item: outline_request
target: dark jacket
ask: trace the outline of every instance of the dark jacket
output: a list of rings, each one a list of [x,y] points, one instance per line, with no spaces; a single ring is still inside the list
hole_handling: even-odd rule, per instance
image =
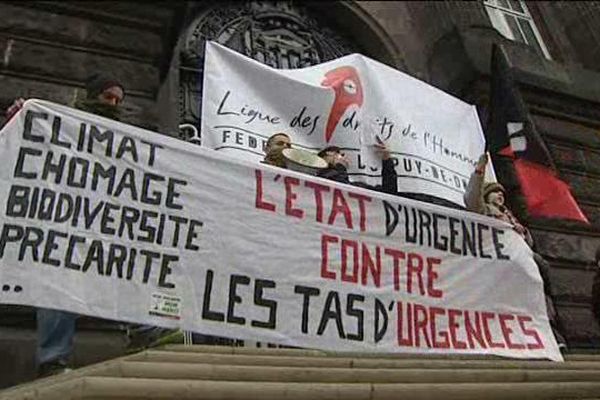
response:
[[[121,111],[120,107],[104,104],[94,99],[84,99],[86,100],[77,101],[73,106],[74,108],[97,115],[101,116],[117,121],[121,121]]]
[[[394,164],[392,159],[382,160],[382,184],[374,186],[359,182],[354,182],[350,181],[346,167],[340,164],[335,165],[321,171],[317,175],[320,177],[342,183],[350,184],[356,186],[391,194],[397,194],[398,189],[397,186],[397,175],[395,169]]]

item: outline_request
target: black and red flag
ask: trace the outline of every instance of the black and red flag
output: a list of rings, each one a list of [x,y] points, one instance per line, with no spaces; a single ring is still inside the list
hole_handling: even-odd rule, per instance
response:
[[[512,69],[504,50],[501,46],[494,44],[492,51],[491,70],[492,68],[490,102],[487,134],[487,146],[490,153],[512,158],[514,167],[529,214],[534,217],[561,218],[575,220],[589,223],[572,195],[568,184],[559,177],[549,152],[531,119],[514,79]]]

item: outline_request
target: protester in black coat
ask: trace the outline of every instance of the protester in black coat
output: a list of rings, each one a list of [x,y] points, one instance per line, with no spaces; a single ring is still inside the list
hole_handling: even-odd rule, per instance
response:
[[[393,160],[388,149],[383,142],[375,145],[376,149],[382,160],[382,181],[381,185],[374,186],[359,182],[352,182],[349,178],[347,169],[349,165],[349,160],[339,147],[335,146],[328,146],[317,154],[329,164],[328,168],[319,172],[318,176],[327,179],[339,182],[353,185],[391,194],[397,194],[398,190],[397,185],[397,176]]]
[[[82,100],[76,101],[73,107],[78,109],[84,111],[112,119],[117,121],[121,121],[121,109],[120,105],[125,95],[124,88],[122,84],[112,76],[99,73],[96,73],[89,78],[86,83],[86,98]]]

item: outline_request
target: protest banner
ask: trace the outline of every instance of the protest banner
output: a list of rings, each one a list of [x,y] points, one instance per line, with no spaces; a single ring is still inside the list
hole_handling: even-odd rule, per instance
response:
[[[502,356],[562,359],[548,323],[541,279],[529,247],[507,224],[484,216],[379,193],[257,163],[236,160],[214,151],[97,116],[44,101],[32,100],[0,131],[0,156],[4,163],[0,173],[0,303],[55,308],[92,316],[188,330],[213,335],[330,350],[382,352],[496,354]]]
[[[381,173],[381,162],[377,156],[373,145],[380,139],[388,145],[397,164],[398,187],[401,192],[421,193],[439,197],[464,206],[463,194],[478,158],[484,152],[485,142],[475,107],[417,79],[362,55],[354,54],[318,65],[300,69],[282,70],[269,67],[215,43],[209,41],[206,45],[201,126],[203,145],[242,159],[257,161],[264,157],[263,146],[272,134],[284,132],[290,135],[295,146],[308,150],[317,151],[331,145],[341,147],[351,160],[350,171],[353,180],[366,182],[372,185],[379,184]]]

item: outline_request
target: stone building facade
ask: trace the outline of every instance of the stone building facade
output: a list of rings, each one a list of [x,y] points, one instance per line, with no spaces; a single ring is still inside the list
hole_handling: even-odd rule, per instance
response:
[[[531,115],[564,179],[571,184],[574,195],[591,222],[590,226],[558,220],[538,220],[521,215],[533,230],[539,252],[551,263],[550,274],[557,310],[571,348],[600,348],[600,327],[594,319],[590,307],[591,282],[596,268],[592,261],[600,238],[600,2],[522,2],[518,1],[422,2],[353,1],[345,2],[199,2],[67,1],[0,2],[0,109],[7,108],[15,97],[42,98],[69,105],[82,94],[86,77],[95,71],[112,71],[127,87],[125,121],[185,139],[196,139],[201,99],[203,47],[206,39],[215,40],[270,65],[285,68],[302,67],[357,51],[408,73],[479,107],[484,127],[489,94],[491,44],[500,42],[507,52]],[[32,312],[3,307],[0,311],[0,325],[32,330]],[[518,186],[510,168],[499,167],[502,182],[511,189]],[[84,321],[93,329],[110,324]],[[25,360],[22,369],[31,367]]]

